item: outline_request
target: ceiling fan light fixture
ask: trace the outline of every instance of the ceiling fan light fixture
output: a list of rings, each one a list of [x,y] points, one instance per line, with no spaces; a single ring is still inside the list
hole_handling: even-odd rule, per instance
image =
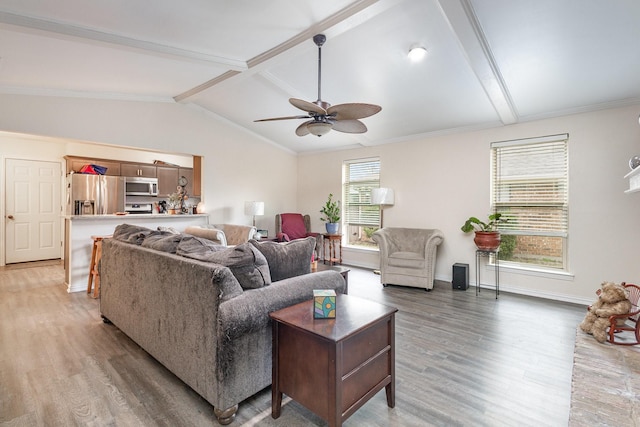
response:
[[[408,58],[413,62],[418,62],[420,61],[426,56],[427,52],[426,48],[425,48],[421,46],[414,46],[409,50],[408,54]]]
[[[310,133],[319,137],[328,133],[332,128],[333,127],[331,123],[321,122],[313,122],[307,124],[307,128]]]

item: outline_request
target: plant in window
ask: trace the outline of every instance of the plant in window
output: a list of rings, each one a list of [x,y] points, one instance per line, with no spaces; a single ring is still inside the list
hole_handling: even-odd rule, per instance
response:
[[[340,212],[339,201],[333,201],[333,194],[330,193],[327,200],[325,204],[320,211],[322,215],[320,219],[326,222],[326,229],[329,234],[336,234],[338,227],[340,219]]]

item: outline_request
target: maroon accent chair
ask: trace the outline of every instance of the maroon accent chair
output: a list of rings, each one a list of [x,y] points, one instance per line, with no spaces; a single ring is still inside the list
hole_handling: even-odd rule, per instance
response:
[[[609,317],[610,324],[608,332],[608,342],[619,345],[636,345],[640,344],[640,287],[636,285],[622,282],[622,287],[623,285],[629,294],[628,298],[632,305],[629,313],[617,315],[613,315]],[[626,331],[632,333],[625,336],[621,333]]]
[[[321,259],[323,244],[323,234],[310,231],[310,216],[297,213],[283,213],[281,214],[276,214],[275,221],[276,239],[280,242],[284,242],[307,237],[312,236],[316,238],[315,255],[315,259]]]

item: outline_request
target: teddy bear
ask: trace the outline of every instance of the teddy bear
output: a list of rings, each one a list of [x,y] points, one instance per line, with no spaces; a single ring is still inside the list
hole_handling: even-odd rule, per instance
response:
[[[585,332],[593,335],[596,340],[601,343],[605,341],[607,336],[607,329],[610,325],[609,317],[613,315],[629,313],[632,305],[628,298],[628,292],[622,285],[611,282],[603,282],[600,289],[595,292],[598,296],[597,301],[588,308],[587,314],[579,327]],[[624,319],[620,319],[623,324]]]

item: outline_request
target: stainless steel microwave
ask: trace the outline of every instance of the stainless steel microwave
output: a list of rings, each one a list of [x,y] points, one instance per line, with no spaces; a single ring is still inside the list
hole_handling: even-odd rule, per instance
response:
[[[125,177],[125,191],[126,195],[135,196],[158,196],[158,178],[134,177]]]

